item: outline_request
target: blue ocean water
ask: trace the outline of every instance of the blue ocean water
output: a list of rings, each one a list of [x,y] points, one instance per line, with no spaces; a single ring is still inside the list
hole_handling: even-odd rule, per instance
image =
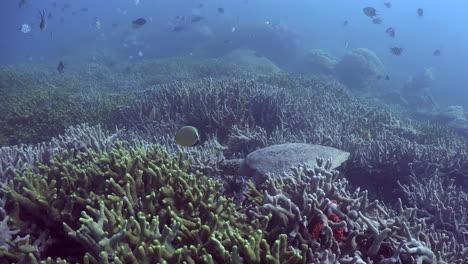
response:
[[[67,56],[72,57],[85,49],[100,49],[126,56],[138,56],[138,51],[142,51],[146,59],[191,53],[198,44],[218,38],[224,39],[233,27],[237,27],[233,34],[241,34],[243,25],[252,24],[281,23],[294,30],[302,49],[321,48],[337,56],[344,54],[349,49],[364,47],[375,51],[392,76],[392,86],[401,86],[407,78],[425,67],[432,67],[436,76],[432,90],[444,104],[468,106],[467,78],[468,54],[466,49],[468,41],[466,15],[468,4],[462,0],[455,0],[450,2],[431,0],[391,1],[391,8],[385,8],[383,1],[303,0],[286,1],[276,0],[234,0],[230,1],[188,0],[165,1],[161,0],[126,0],[104,1],[87,0],[73,1],[27,1],[21,9],[18,5],[19,1],[2,1],[0,21],[2,36],[0,47],[0,64],[11,64],[24,61],[31,57],[34,62],[42,61],[53,64]],[[171,34],[175,16],[186,16],[188,20],[192,14],[198,14],[206,18],[195,25],[189,24],[183,34]],[[362,11],[365,6],[374,7],[383,22],[379,25],[372,24]],[[53,18],[47,20],[46,32],[40,32],[38,10],[43,10]],[[131,21],[140,17],[148,18],[148,24],[136,32],[131,28]],[[404,47],[404,56],[396,57],[387,51],[393,45]],[[26,34],[18,29],[24,23],[32,25],[32,31]],[[395,27],[396,37],[391,39],[385,32],[386,27]],[[102,26],[99,30],[94,27],[95,17],[101,21]],[[122,46],[126,39],[135,42],[130,48]],[[416,13],[416,8],[424,8],[424,15],[420,18]],[[435,49],[441,49],[441,57],[431,56]],[[226,12],[221,16],[216,10],[221,6]],[[349,22],[347,26],[341,25],[345,20]],[[79,11],[85,7],[89,11]],[[77,63],[70,59],[69,64]],[[64,8],[65,3],[71,6]]]

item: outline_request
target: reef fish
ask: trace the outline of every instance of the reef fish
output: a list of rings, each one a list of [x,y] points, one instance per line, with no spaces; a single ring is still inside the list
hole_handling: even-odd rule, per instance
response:
[[[174,26],[172,31],[179,32],[185,30],[185,27],[181,26]]]
[[[60,61],[57,67],[57,70],[59,73],[63,73],[64,71],[64,67],[65,69],[64,63],[61,61]]]
[[[421,16],[419,17],[423,16],[424,12],[425,11],[421,8],[418,8],[417,11],[418,16]]]
[[[440,56],[441,54],[441,50],[440,49],[437,49],[433,52],[433,56]]]
[[[27,24],[22,24],[20,30],[21,32],[26,33],[30,32],[32,29],[31,25]]]
[[[196,146],[200,144],[200,137],[197,128],[196,128],[192,126],[184,126],[178,130],[175,136],[175,140],[177,144],[182,145],[180,146],[191,147]]]
[[[376,17],[372,19],[372,23],[375,24],[382,24],[383,20],[380,18]]]
[[[395,29],[392,27],[390,27],[386,29],[386,33],[391,37],[393,37],[391,38],[395,37]]]
[[[20,0],[18,4],[19,8],[21,8],[25,6],[26,4],[26,0]]]
[[[92,25],[95,29],[99,30],[100,29],[102,25],[101,21],[97,16],[96,18],[95,16],[94,21]]]
[[[191,22],[198,22],[204,19],[204,17],[200,16],[194,16],[191,20]]]
[[[41,30],[41,31],[45,31],[47,26],[47,23],[45,17],[45,13],[44,9],[41,13],[41,11],[39,11],[40,19],[40,26],[39,26]]]
[[[403,48],[399,47],[392,47],[391,49],[390,47],[390,52],[395,55],[398,56],[402,54],[403,50]]]
[[[133,28],[138,28],[142,26],[147,23],[146,19],[142,18],[138,18],[138,19],[132,21]]]
[[[377,14],[377,12],[375,8],[371,7],[367,7],[363,8],[363,11],[365,15],[371,18],[375,17]]]

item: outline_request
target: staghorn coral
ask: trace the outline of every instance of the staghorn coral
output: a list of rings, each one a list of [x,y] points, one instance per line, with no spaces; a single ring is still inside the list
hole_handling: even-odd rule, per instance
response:
[[[270,177],[264,185],[257,188],[251,184],[247,194],[247,199],[252,205],[246,209],[246,214],[253,219],[267,215],[273,215],[268,224],[267,230],[270,234],[287,233],[290,246],[298,250],[306,245],[308,249],[304,255],[307,263],[464,263],[468,255],[468,250],[464,242],[457,242],[452,235],[447,236],[442,233],[429,229],[429,222],[424,219],[419,219],[415,213],[419,209],[401,207],[395,211],[376,200],[371,202],[368,197],[367,191],[351,190],[346,179],[340,177],[338,172],[329,170],[331,163],[318,160],[316,168],[292,167],[292,173],[285,175],[280,179]]]
[[[157,123],[169,126],[177,126],[177,124],[189,124],[198,127],[202,134],[216,133],[222,142],[227,136],[232,125],[247,124],[252,127],[256,125],[264,128],[269,133],[282,125],[282,117],[288,115],[296,115],[293,108],[293,98],[289,97],[283,89],[250,80],[236,79],[226,79],[220,80],[204,79],[196,82],[180,82],[159,86],[152,90],[148,90],[138,96],[138,100],[133,104],[121,110],[121,124],[140,128],[149,123]]]
[[[400,190],[397,181],[404,183],[409,181],[409,163],[413,163],[417,174],[423,173],[428,164],[434,163],[439,164],[442,170],[449,171],[468,165],[467,144],[447,128],[406,119],[360,101],[342,85],[336,82],[324,82],[314,78],[283,75],[276,75],[252,80],[233,79],[215,80],[206,79],[193,83],[179,83],[161,86],[140,95],[138,102],[122,109],[121,116],[121,124],[129,125],[138,129],[145,129],[148,123],[166,128],[165,133],[173,133],[179,124],[189,124],[198,126],[203,134],[216,133],[220,143],[234,146],[234,151],[228,150],[224,152],[227,159],[247,155],[247,151],[237,147],[240,141],[252,136],[257,137],[266,145],[290,142],[303,142],[330,146],[351,152],[351,160],[348,164],[347,173],[352,183],[369,189],[371,197],[378,193],[384,196],[380,199],[389,200],[394,199],[393,192]],[[253,130],[263,131],[261,135],[254,136]],[[234,126],[238,127],[242,132],[235,131]],[[229,100],[219,99],[229,97]]]
[[[82,124],[77,126],[67,128],[63,134],[53,138],[49,141],[40,143],[33,145],[24,145],[5,147],[0,148],[0,182],[6,181],[16,174],[28,169],[32,169],[38,173],[38,168],[37,163],[52,165],[52,158],[54,154],[73,149],[84,152],[90,150],[97,152],[105,151],[114,146],[113,144],[121,137],[124,137],[124,131],[116,129],[115,132],[106,131],[100,125],[94,126],[90,126],[87,124]]]
[[[113,117],[112,113],[115,106],[128,101],[132,97],[123,95],[103,96],[92,99],[83,97],[81,91],[77,91],[70,85],[62,86],[60,82],[36,77],[34,72],[23,72],[19,70],[0,68],[4,74],[0,79],[0,90],[8,90],[2,97],[4,101],[0,107],[0,114],[2,118],[0,122],[0,146],[42,142],[49,139],[53,136],[63,133],[65,128],[71,125],[77,125],[86,122],[93,124],[99,123],[110,126]],[[64,76],[66,85],[71,80]]]
[[[287,249],[284,236],[266,239],[264,229],[269,221],[269,217],[249,222],[242,213],[238,212],[231,200],[219,194],[220,183],[199,174],[186,174],[190,161],[182,152],[172,158],[157,146],[147,147],[132,147],[127,150],[123,143],[117,143],[115,148],[99,154],[92,151],[77,153],[74,149],[54,156],[53,166],[39,165],[40,173],[27,171],[13,178],[2,188],[8,198],[6,207],[11,218],[12,225],[20,229],[20,234],[30,232],[31,236],[38,237],[41,231],[49,231],[51,237],[40,255],[17,250],[12,253],[32,261],[49,262],[48,255],[59,256],[68,262],[105,263],[111,260],[115,263],[134,261],[145,263],[163,262],[178,263],[185,261],[189,263],[240,263],[240,258],[246,263],[283,263],[287,260],[297,264],[302,258],[298,252]],[[34,224],[39,230],[28,229]]]
[[[398,180],[404,185],[411,181],[408,163],[412,163],[412,169],[419,182],[430,179],[430,173],[435,167],[448,178],[461,177],[467,173],[466,143],[448,130],[435,126],[421,124],[415,121],[406,120],[365,104],[357,100],[338,83],[330,82],[320,82],[312,78],[285,76],[261,77],[255,80],[232,80],[200,81],[201,84],[216,84],[218,91],[225,87],[231,88],[236,86],[269,88],[274,87],[281,87],[282,93],[292,97],[291,104],[279,107],[274,106],[261,108],[265,114],[272,109],[280,114],[281,119],[271,119],[267,114],[263,120],[273,132],[266,136],[261,136],[268,146],[272,142],[283,143],[288,140],[288,135],[301,141],[329,145],[350,151],[353,159],[348,165],[345,174],[356,184],[354,176],[360,176],[368,182],[378,183],[383,179],[387,180],[384,184],[376,185],[379,189],[370,189],[369,193],[361,194],[362,199],[374,199],[378,193],[381,199],[394,197],[392,185]],[[416,217],[409,213],[415,210],[407,207],[401,221],[417,227],[412,232],[417,234],[414,239],[425,242],[425,246],[434,251],[440,250],[434,257],[454,263],[465,256],[462,246],[451,235],[445,236],[443,228],[436,231],[422,224],[418,232]],[[387,227],[378,223],[383,217],[378,218],[364,212],[363,214],[375,228],[376,232],[352,232],[348,235],[359,245],[371,245],[375,236],[387,228],[393,229],[380,245],[382,249],[382,255],[386,261],[392,261],[392,257],[409,262],[406,258],[409,254],[401,254],[405,249],[404,244],[389,241],[396,238],[411,241],[402,223],[396,221],[387,223]],[[134,130],[134,135],[118,134],[129,140],[138,133],[149,140],[160,141],[166,145],[171,137],[160,135],[159,131],[170,133],[170,126],[165,125],[178,119],[178,115],[173,115],[166,124],[154,122],[150,125],[145,124]],[[199,155],[209,154],[206,159],[191,165],[216,175],[216,168],[212,168],[210,153],[203,153]],[[37,154],[30,151],[28,146],[23,146],[11,160],[18,161],[33,157]],[[321,262],[337,260],[334,248],[315,253]],[[454,214],[450,213],[442,215],[440,227],[455,225],[452,221]],[[333,227],[325,227],[324,236],[320,238],[325,244],[332,242]],[[344,256],[339,260],[344,263],[354,261],[361,263],[370,261],[355,255],[348,257]],[[77,137],[66,146],[73,146],[73,141],[80,147],[80,141],[91,142],[86,134],[83,139]],[[98,146],[104,149],[106,136],[97,137]],[[356,221],[366,226],[364,219],[353,213],[349,216],[359,217]],[[205,98],[211,89],[206,89],[197,98]],[[223,109],[227,104],[218,104],[216,109],[224,114]],[[226,126],[226,133],[236,136],[240,134],[231,130]],[[319,208],[324,216],[329,206],[327,201],[326,206]],[[80,229],[81,222],[76,221],[76,226],[71,226],[75,231]],[[265,200],[259,194],[255,200],[257,204]],[[22,166],[20,162],[12,162],[8,167]],[[411,243],[408,248],[421,248],[417,243]],[[353,251],[354,243],[349,243],[346,250]],[[278,196],[277,203],[279,207],[285,200]],[[409,199],[403,199],[402,204],[411,206]],[[97,222],[98,214],[87,213]],[[257,129],[267,129],[262,126],[252,126],[248,123],[249,127]],[[179,99],[191,99],[181,92]],[[255,238],[258,246],[262,248],[262,240]],[[347,205],[338,201],[338,209]],[[175,113],[186,113],[185,107]],[[318,216],[316,220],[331,222]],[[93,210],[99,208],[98,204],[94,204]],[[241,121],[233,119],[238,124],[243,125]],[[353,175],[353,169],[361,169]],[[115,208],[111,203],[107,210]],[[379,251],[374,258],[380,258]],[[140,146],[150,146],[144,142]],[[166,85],[173,88],[178,85]],[[272,215],[274,222],[278,218]],[[415,252],[415,261],[419,254]],[[243,96],[242,87],[239,94]],[[265,102],[276,102],[269,99]],[[194,89],[200,88],[194,84]],[[207,115],[207,120],[213,118]],[[420,207],[428,206],[423,203]],[[81,150],[73,153],[79,154]],[[260,114],[258,120],[262,120]],[[292,205],[290,210],[294,212]]]
[[[441,173],[437,167],[427,168],[428,175],[424,183],[420,182],[415,174],[414,170],[411,170],[411,179],[410,183],[403,185],[399,183],[410,206],[418,207],[417,214],[427,225],[431,225],[437,230],[443,230],[451,235],[459,243],[466,243],[468,239],[467,233],[468,227],[466,223],[468,220],[468,195],[461,187],[454,184],[454,179],[450,177],[448,173]]]

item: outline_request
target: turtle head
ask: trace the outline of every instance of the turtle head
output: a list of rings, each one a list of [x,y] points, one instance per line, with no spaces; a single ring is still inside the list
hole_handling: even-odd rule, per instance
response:
[[[233,175],[246,176],[251,175],[252,171],[245,161],[245,159],[232,159],[230,160],[223,160],[219,162],[218,163],[218,168],[222,170],[224,173]]]
[[[243,167],[244,161],[244,159],[232,159],[228,160],[222,160],[218,162],[218,168],[222,170],[224,173],[232,175],[240,175],[240,168]]]

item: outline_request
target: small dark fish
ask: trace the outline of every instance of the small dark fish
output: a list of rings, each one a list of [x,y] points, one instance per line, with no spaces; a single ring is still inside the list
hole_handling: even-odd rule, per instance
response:
[[[182,16],[178,15],[174,17],[175,20],[184,21],[185,21],[185,16]]]
[[[385,7],[389,8],[393,7],[392,6],[391,2],[384,2]]]
[[[60,61],[57,67],[57,70],[59,73],[63,73],[64,71],[64,67],[65,69],[64,63],[61,61]]]
[[[402,54],[403,50],[403,48],[399,47],[392,47],[391,49],[390,47],[390,52],[395,55],[398,56],[400,56]]]
[[[138,18],[138,19],[132,21],[133,28],[138,28],[142,26],[147,23],[146,19],[142,18]]]
[[[203,8],[204,6],[203,2],[202,4],[201,2],[198,6],[199,8]]]
[[[342,25],[345,26],[347,26],[349,24],[348,20],[344,20],[346,21],[343,21]]]
[[[395,37],[395,29],[392,27],[390,27],[386,29],[386,33],[391,37],[393,37],[391,38]]]
[[[26,0],[20,0],[18,4],[19,8],[21,8],[25,6],[26,4]]]
[[[53,18],[52,14],[50,13],[49,12],[48,17],[49,20]]]
[[[389,75],[381,76],[383,75],[377,75],[377,79],[379,80],[383,80],[382,79],[389,81],[387,80],[391,80],[390,79]]]
[[[88,10],[88,8],[81,8],[80,11],[83,12],[87,12]]]
[[[63,6],[63,8],[66,8],[64,9],[69,8],[71,7],[71,4],[67,3],[66,2]]]
[[[228,39],[229,40],[225,40],[224,43],[224,44],[228,44],[232,43],[232,40]]]
[[[365,15],[371,18],[375,17],[377,14],[377,12],[375,8],[371,7],[367,7],[363,8],[363,11]]]
[[[194,16],[191,20],[192,23],[198,22],[204,19],[204,17],[200,16]]]
[[[419,17],[423,16],[424,12],[425,11],[421,8],[418,8],[417,11],[418,16],[421,16]]]
[[[437,49],[433,52],[433,56],[440,56],[441,54],[441,50],[440,49]]]
[[[126,66],[123,70],[124,72],[128,72],[126,73],[132,72],[132,68],[130,66]]]
[[[218,9],[218,13],[223,14],[224,14],[224,8],[218,8],[217,11]]]
[[[47,23],[45,17],[45,12],[43,9],[42,13],[39,9],[40,21],[41,19],[40,23],[40,27],[41,31],[45,31],[47,26]]]
[[[117,28],[118,26],[118,24],[117,23],[113,23],[112,26],[113,28]]]
[[[375,24],[382,24],[383,20],[380,18],[376,17],[372,19],[372,23]]]
[[[57,3],[54,1],[52,4],[52,5],[55,9],[57,7]]]
[[[70,14],[75,15],[77,14],[77,11],[71,11],[73,12]]]
[[[60,23],[63,24],[64,22],[64,18],[62,17],[60,17]]]
[[[180,32],[186,29],[184,28],[186,27],[180,26],[175,26],[172,31],[176,32]]]

